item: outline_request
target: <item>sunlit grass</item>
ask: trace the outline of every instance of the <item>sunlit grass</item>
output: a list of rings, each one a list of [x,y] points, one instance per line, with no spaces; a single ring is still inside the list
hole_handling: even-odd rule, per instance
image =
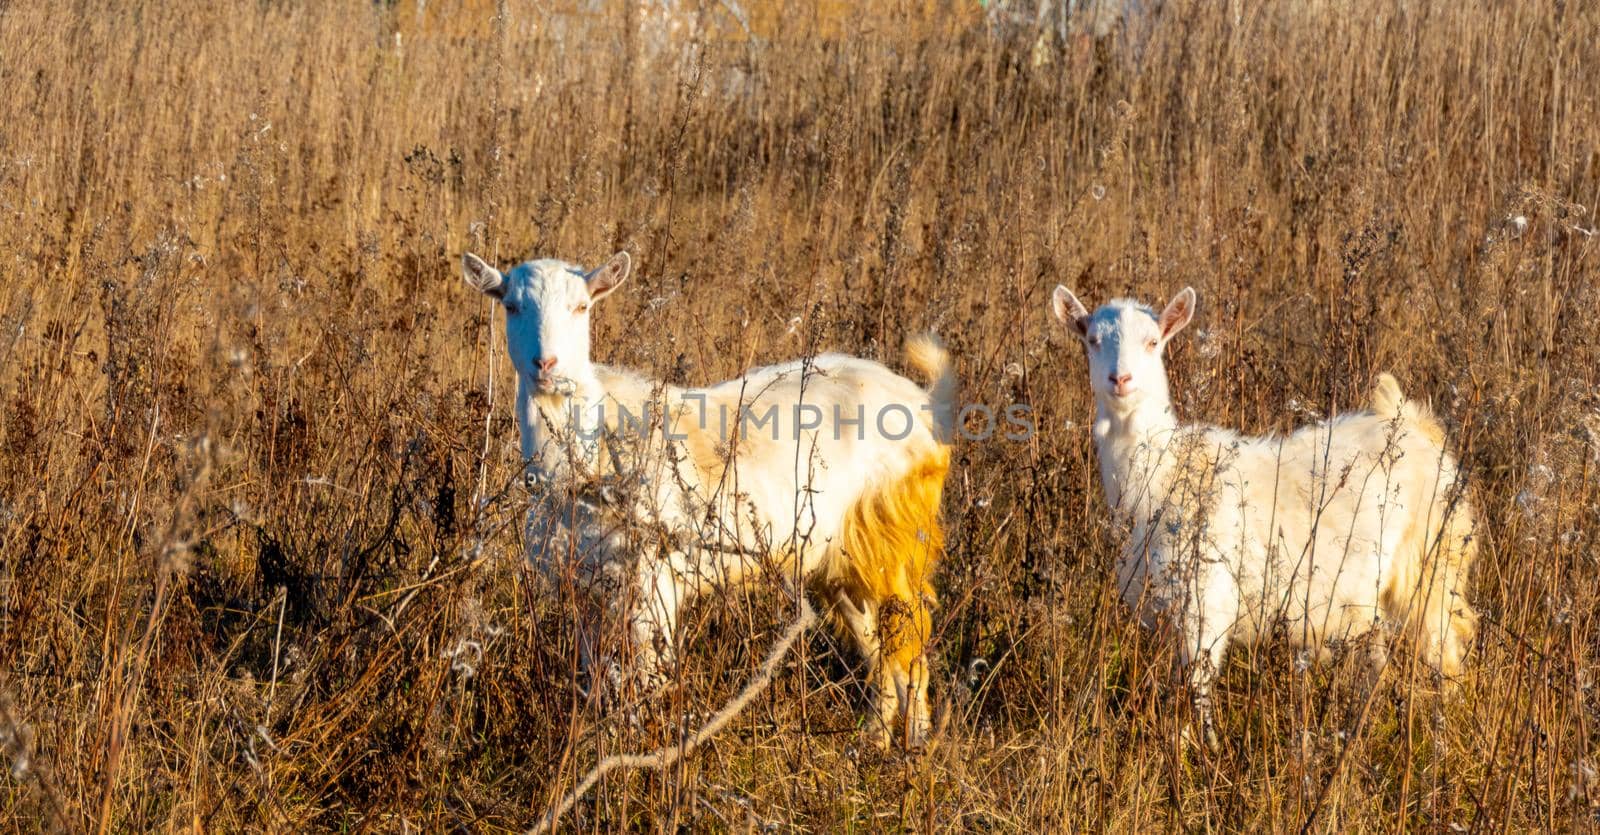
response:
[[[496,312],[459,279],[462,250],[508,263],[547,254],[591,264],[626,248],[636,274],[596,318],[595,358],[698,384],[814,350],[851,351],[896,365],[905,334],[933,328],[957,354],[967,402],[1030,406],[1040,429],[1031,440],[964,443],[950,472],[933,663],[936,744],[925,758],[878,753],[858,726],[862,691],[850,649],[817,632],[729,731],[672,772],[609,778],[567,818],[576,828],[1034,831],[1583,829],[1600,802],[1594,741],[1600,479],[1599,121],[1600,6],[1359,3],[1354,11],[1168,2],[1137,40],[1057,43],[958,13],[846,25],[799,2],[763,40],[662,33],[660,15],[613,2],[574,30],[545,3],[406,3],[0,6],[0,753],[0,823],[25,830],[522,829],[603,755],[664,744],[738,690],[788,619],[781,594],[744,595],[693,610],[681,681],[646,711],[602,713],[580,693],[570,579],[525,563],[509,370]],[[1188,707],[1167,679],[1172,648],[1135,625],[1110,588],[1115,551],[1089,438],[1091,404],[1078,347],[1052,330],[1047,293],[1059,281],[1090,298],[1199,290],[1199,315],[1170,362],[1181,415],[1262,433],[1358,404],[1376,372],[1388,370],[1446,422],[1487,530],[1473,589],[1484,621],[1466,681],[1444,699],[1424,671],[1397,664],[1369,698],[1352,658],[1302,671],[1279,645],[1235,652],[1219,685],[1217,750],[1184,746]]]

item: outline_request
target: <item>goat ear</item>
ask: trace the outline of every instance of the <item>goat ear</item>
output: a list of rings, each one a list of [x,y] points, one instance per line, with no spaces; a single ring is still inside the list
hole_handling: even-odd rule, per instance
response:
[[[1196,294],[1192,287],[1187,287],[1174,296],[1162,313],[1158,321],[1163,340],[1169,340],[1192,321],[1197,302]]]
[[[503,299],[506,291],[506,284],[503,276],[500,272],[472,253],[464,253],[463,258],[463,268],[466,282],[475,289],[497,299]]]
[[[610,293],[624,282],[631,270],[631,257],[625,252],[618,252],[602,267],[591,273],[586,280],[591,300],[597,301]]]
[[[1086,335],[1089,316],[1089,312],[1073,293],[1063,286],[1058,284],[1052,295],[1052,309],[1055,316],[1060,322],[1073,328],[1080,338]]]

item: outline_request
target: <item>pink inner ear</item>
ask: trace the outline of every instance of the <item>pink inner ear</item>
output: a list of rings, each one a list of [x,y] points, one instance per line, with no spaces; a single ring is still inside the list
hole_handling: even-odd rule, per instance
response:
[[[1160,326],[1163,338],[1168,337],[1188,319],[1190,309],[1186,301],[1180,300],[1169,305],[1162,315],[1160,322]]]
[[[618,263],[619,259],[613,258],[588,282],[588,287],[591,298],[607,293],[616,287],[624,276],[625,265]]]

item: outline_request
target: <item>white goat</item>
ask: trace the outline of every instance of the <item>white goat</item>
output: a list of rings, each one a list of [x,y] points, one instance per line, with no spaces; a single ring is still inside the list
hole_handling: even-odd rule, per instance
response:
[[[1421,658],[1446,677],[1456,674],[1475,631],[1476,615],[1464,596],[1475,549],[1472,515],[1442,429],[1425,406],[1405,399],[1392,376],[1379,375],[1367,410],[1348,413],[1286,435],[1255,438],[1204,425],[1180,425],[1173,413],[1162,356],[1166,344],[1191,320],[1197,299],[1192,288],[1178,293],[1158,317],[1151,308],[1126,299],[1112,301],[1091,314],[1066,287],[1056,287],[1053,312],[1085,345],[1097,410],[1093,431],[1107,501],[1118,521],[1132,532],[1116,568],[1122,596],[1148,626],[1163,621],[1179,634],[1179,659],[1209,734],[1209,691],[1229,643],[1255,641],[1282,625],[1291,641],[1323,658],[1328,642],[1360,636],[1378,627],[1398,627],[1409,633]],[[1373,660],[1387,658],[1378,645]]]
[[[874,362],[833,354],[747,372],[743,377],[708,388],[683,389],[590,361],[590,307],[621,284],[630,270],[630,257],[621,252],[593,273],[557,259],[523,263],[504,275],[470,253],[463,258],[469,284],[501,302],[506,313],[508,348],[518,376],[516,411],[530,476],[587,499],[572,515],[594,553],[588,563],[629,587],[607,603],[626,615],[636,672],[658,685],[674,653],[674,633],[682,607],[703,591],[748,583],[768,571],[785,580],[803,580],[827,601],[834,624],[852,637],[871,667],[880,738],[887,743],[897,717],[910,745],[920,745],[928,727],[924,646],[930,633],[931,570],[943,544],[938,514],[949,459],[956,381],[948,355],[930,336],[908,342],[908,361],[933,383],[929,391]],[[621,531],[642,527],[658,533],[648,545]]]

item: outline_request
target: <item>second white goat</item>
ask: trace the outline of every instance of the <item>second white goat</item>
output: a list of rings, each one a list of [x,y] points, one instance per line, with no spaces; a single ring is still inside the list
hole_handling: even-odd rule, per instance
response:
[[[1093,432],[1106,500],[1129,537],[1116,567],[1120,594],[1147,625],[1165,624],[1178,634],[1178,661],[1209,734],[1210,688],[1231,643],[1255,641],[1281,627],[1289,640],[1320,658],[1330,643],[1385,628],[1407,632],[1422,660],[1447,677],[1457,674],[1475,631],[1476,615],[1464,595],[1476,548],[1472,512],[1442,428],[1423,404],[1406,399],[1392,376],[1380,375],[1366,408],[1281,436],[1247,437],[1226,429],[1178,422],[1172,408],[1162,351],[1191,320],[1197,300],[1193,289],[1183,289],[1161,313],[1128,299],[1113,300],[1091,314],[1071,292],[1058,285],[1052,298],[1054,314],[1085,347],[1097,411]],[[1374,660],[1386,659],[1382,642],[1374,642]]]

